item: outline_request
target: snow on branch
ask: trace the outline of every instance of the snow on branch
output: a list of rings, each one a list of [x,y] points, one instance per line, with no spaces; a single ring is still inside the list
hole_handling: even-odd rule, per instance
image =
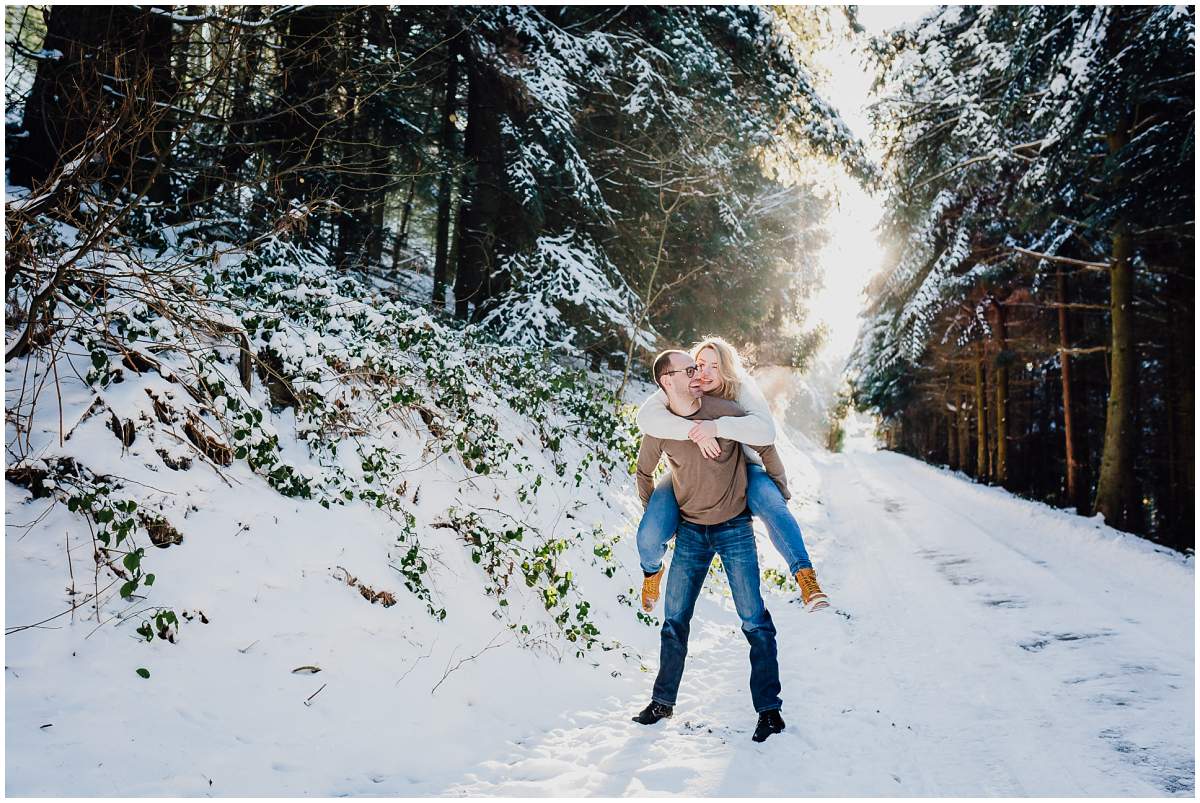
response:
[[[506,294],[481,322],[506,343],[567,352],[577,349],[573,339],[577,331],[599,338],[608,335],[617,335],[647,349],[653,348],[658,335],[651,329],[640,330],[637,325],[637,297],[602,251],[588,236],[569,230],[563,234],[542,236],[530,251],[510,256],[503,261],[502,271],[510,277],[514,291]]]

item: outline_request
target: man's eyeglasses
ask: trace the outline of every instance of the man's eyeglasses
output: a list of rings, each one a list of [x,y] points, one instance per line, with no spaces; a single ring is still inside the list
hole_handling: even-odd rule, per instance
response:
[[[688,379],[692,379],[699,370],[698,366],[694,365],[686,368],[663,372],[663,375],[671,375],[677,373],[685,373]]]

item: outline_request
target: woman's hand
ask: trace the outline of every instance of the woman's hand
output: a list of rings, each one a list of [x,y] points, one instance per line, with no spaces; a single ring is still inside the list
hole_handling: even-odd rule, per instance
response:
[[[694,442],[698,444],[703,440],[716,438],[717,432],[715,421],[711,420],[705,420],[695,424],[688,433],[688,437]]]
[[[721,454],[721,448],[716,439],[716,423],[710,419],[696,423],[688,433],[689,438],[698,445],[703,456],[710,459],[715,458]]]

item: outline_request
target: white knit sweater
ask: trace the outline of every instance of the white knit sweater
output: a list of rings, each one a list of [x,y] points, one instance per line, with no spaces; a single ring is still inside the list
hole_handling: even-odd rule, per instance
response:
[[[738,396],[735,401],[746,410],[747,415],[741,417],[727,416],[715,419],[718,437],[741,442],[748,460],[761,465],[761,459],[756,451],[744,445],[764,446],[772,444],[776,436],[776,427],[767,402],[754,380],[747,375],[743,375]],[[678,416],[671,412],[665,392],[660,389],[643,401],[637,415],[637,424],[643,433],[658,438],[674,440],[686,440],[690,430],[697,422]]]

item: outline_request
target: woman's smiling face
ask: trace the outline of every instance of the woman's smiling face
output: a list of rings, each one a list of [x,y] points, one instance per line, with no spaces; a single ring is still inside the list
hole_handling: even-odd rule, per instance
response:
[[[700,389],[706,394],[720,391],[723,385],[723,380],[720,373],[719,356],[714,348],[705,348],[696,355],[696,364],[699,370],[697,374],[700,380]]]

